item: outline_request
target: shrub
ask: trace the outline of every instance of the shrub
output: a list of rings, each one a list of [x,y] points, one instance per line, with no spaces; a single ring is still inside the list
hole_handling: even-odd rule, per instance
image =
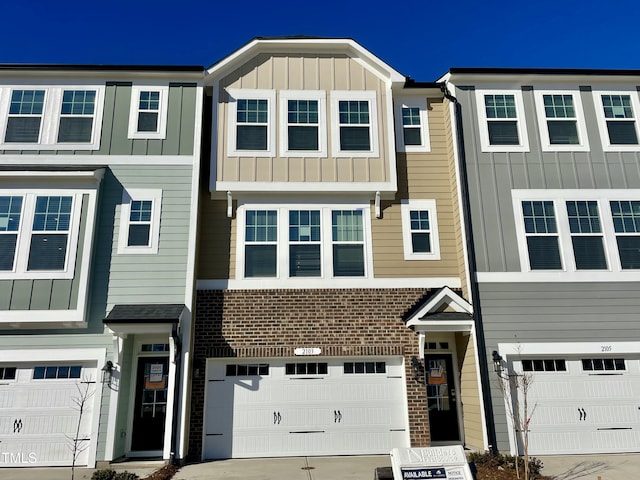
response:
[[[116,474],[115,470],[109,469],[102,469],[95,471],[92,475],[91,480],[113,480]]]
[[[473,462],[477,465],[485,465],[495,467],[499,467],[511,469],[515,469],[516,461],[516,457],[512,455],[500,453],[495,455],[488,452],[473,452],[468,455],[468,461]],[[532,475],[536,475],[540,474],[543,467],[543,462],[535,457],[529,457],[529,471]],[[524,462],[524,457],[518,457],[518,464],[521,468]]]
[[[117,472],[113,478],[113,480],[138,480],[139,478],[137,474],[131,472],[125,471],[121,472]]]

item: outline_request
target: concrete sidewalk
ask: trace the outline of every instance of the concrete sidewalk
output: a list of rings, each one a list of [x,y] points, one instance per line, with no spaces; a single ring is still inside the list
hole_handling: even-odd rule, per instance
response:
[[[390,455],[372,456],[314,457],[299,457],[222,460],[186,465],[174,476],[174,480],[373,480],[376,467],[390,466]],[[541,473],[559,480],[603,480],[640,479],[640,453],[632,454],[553,456],[537,457],[545,464]],[[62,467],[53,468],[0,468],[0,480],[71,480],[71,469]],[[164,462],[125,462],[112,465],[115,470],[135,472],[141,479],[163,466]],[[75,480],[90,480],[95,469],[76,468]]]

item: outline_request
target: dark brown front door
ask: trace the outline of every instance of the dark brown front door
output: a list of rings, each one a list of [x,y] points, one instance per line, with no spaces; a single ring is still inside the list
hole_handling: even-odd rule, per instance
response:
[[[425,354],[427,400],[429,416],[431,441],[456,441],[460,440],[457,410],[457,393],[455,387],[452,358],[451,354]]]
[[[138,361],[137,380],[134,413],[131,451],[154,451],[163,450],[166,413],[167,409],[168,357],[140,357]]]

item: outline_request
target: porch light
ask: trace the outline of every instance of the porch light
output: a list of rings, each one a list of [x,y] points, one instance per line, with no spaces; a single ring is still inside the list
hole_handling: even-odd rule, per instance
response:
[[[421,362],[416,356],[412,356],[411,359],[411,366],[413,370],[413,376],[415,380],[421,383],[422,383],[423,375],[423,366]]]
[[[102,372],[102,383],[106,383],[110,386],[113,375],[113,373],[115,368],[113,363],[111,360],[107,360],[101,370]]]
[[[502,373],[503,367],[503,359],[501,355],[495,350],[492,353],[492,358],[494,367],[494,371],[499,375],[503,374]]]

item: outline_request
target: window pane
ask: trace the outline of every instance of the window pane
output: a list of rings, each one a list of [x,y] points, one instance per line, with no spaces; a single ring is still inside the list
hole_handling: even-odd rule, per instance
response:
[[[333,244],[333,264],[334,276],[364,276],[364,254],[362,245],[340,244]]]
[[[369,127],[340,127],[340,149],[344,151],[371,151],[369,133]]]
[[[66,256],[67,242],[67,234],[33,234],[31,238],[31,244],[28,262],[28,270],[45,270],[49,271],[60,270],[64,270]]]
[[[602,237],[598,236],[573,236],[572,239],[576,268],[579,270],[586,270],[607,269],[606,259],[603,246]]]
[[[150,237],[150,224],[133,224],[129,226],[128,246],[148,246]]]
[[[276,277],[276,245],[245,245],[245,277]]]
[[[412,232],[412,248],[414,253],[427,253],[431,252],[430,243],[430,234],[425,232]]]
[[[237,125],[237,150],[267,150],[267,126],[249,125]]]
[[[422,145],[421,136],[421,132],[419,128],[404,128],[404,145]]]
[[[617,236],[617,243],[621,264],[623,269],[640,269],[640,236]]]
[[[575,121],[548,121],[548,128],[550,143],[562,145],[567,144],[579,144],[577,125]]]
[[[310,126],[288,126],[288,150],[318,151],[318,127]]]
[[[491,145],[519,145],[519,139],[517,126],[517,122],[513,121],[488,121],[489,141]]]
[[[64,117],[60,119],[60,124],[58,136],[58,142],[62,143],[77,142],[91,142],[93,119],[92,117]]]
[[[562,268],[557,236],[529,236],[527,239],[530,267],[533,270],[558,270]]]
[[[137,130],[139,132],[156,132],[158,128],[158,113],[154,112],[139,112]]]
[[[290,267],[290,271],[289,273],[291,277],[299,276],[303,276],[307,277],[312,276],[316,277],[321,275],[320,257],[320,245],[316,244],[309,245],[290,245],[289,259]]]
[[[634,121],[607,121],[607,126],[610,142],[613,145],[636,145],[638,142]]]
[[[332,240],[342,242],[353,241],[363,242],[363,230],[362,211],[358,210],[351,211],[347,210],[345,211],[332,211]]]
[[[5,142],[10,143],[37,143],[39,139],[41,117],[9,117],[8,120],[5,137]]]
[[[16,247],[17,238],[17,234],[2,234],[0,237],[0,271],[9,271],[13,270]]]

